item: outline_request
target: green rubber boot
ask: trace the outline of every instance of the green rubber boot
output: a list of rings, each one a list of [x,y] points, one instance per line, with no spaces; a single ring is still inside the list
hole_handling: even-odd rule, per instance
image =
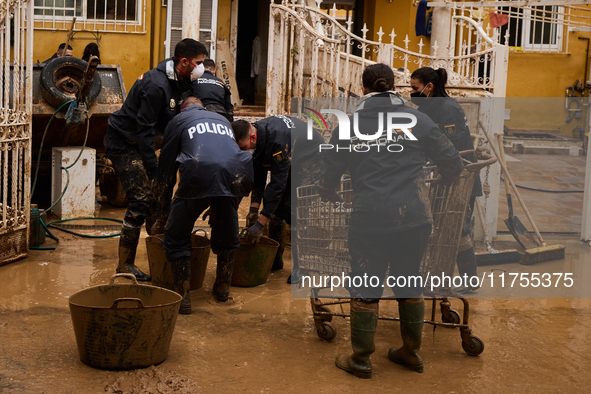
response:
[[[375,351],[374,338],[376,330],[378,318],[378,303],[366,303],[356,299],[352,299],[350,305],[351,311],[350,315],[351,325],[351,340],[353,351],[353,355],[343,354],[338,355],[335,361],[335,366],[360,378],[367,379],[371,378],[372,372],[372,365],[370,361],[370,355]]]
[[[192,310],[190,296],[190,257],[182,257],[171,263],[174,286],[174,291],[181,295],[183,297],[181,303],[179,311],[180,314],[191,314]]]
[[[420,349],[424,322],[424,303],[423,299],[407,299],[403,300],[399,300],[400,328],[403,341],[403,346],[397,349],[389,348],[388,357],[393,362],[404,365],[411,370],[419,373],[423,373],[423,363],[418,353]]]

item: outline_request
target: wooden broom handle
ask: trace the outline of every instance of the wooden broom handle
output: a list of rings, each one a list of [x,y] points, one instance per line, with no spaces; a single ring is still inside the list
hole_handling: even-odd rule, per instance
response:
[[[504,161],[500,159],[499,162],[506,178],[509,182],[513,191],[525,213],[537,236],[540,242],[544,245],[544,242],[541,235],[526,206],[511,177],[508,172],[506,165]],[[497,158],[501,158],[500,157],[499,153],[483,124],[479,120],[478,124],[486,136],[494,153]]]
[[[484,215],[482,206],[480,204],[480,198],[476,197],[475,204],[476,208],[483,231],[483,233],[486,243],[490,244],[490,241],[488,235],[486,219]]]

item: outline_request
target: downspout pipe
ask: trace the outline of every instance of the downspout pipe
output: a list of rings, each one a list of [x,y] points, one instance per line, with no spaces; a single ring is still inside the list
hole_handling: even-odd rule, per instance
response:
[[[589,79],[588,70],[589,56],[590,42],[590,38],[586,37],[578,37],[579,40],[587,40],[586,59],[585,74],[583,80],[582,78],[583,84],[582,83],[583,89],[587,89],[587,82]]]

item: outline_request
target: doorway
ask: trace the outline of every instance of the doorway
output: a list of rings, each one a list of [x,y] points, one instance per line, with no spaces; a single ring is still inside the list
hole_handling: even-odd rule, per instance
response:
[[[239,1],[238,10],[237,47],[236,58],[236,79],[239,93],[244,105],[265,105],[266,98],[267,58],[268,33],[269,25],[269,14],[270,0],[244,1]],[[259,49],[253,53],[253,43],[258,36]],[[253,54],[258,58],[258,66],[256,70],[253,69]]]

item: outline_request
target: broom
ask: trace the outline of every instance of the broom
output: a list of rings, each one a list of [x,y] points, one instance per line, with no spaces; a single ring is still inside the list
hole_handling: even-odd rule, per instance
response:
[[[476,253],[477,266],[503,264],[516,263],[522,258],[523,254],[518,252],[516,249],[498,250],[492,248],[488,235],[485,218],[478,200],[476,202],[476,207],[482,227],[487,248],[487,252],[480,252]]]
[[[548,246],[544,241],[520,194],[507,169],[506,164],[500,157],[499,153],[483,124],[479,120],[478,124],[486,136],[495,155],[499,159],[498,161],[501,166],[504,175],[509,182],[515,194],[529,221],[532,226],[537,237],[541,245],[535,248],[530,249],[526,249],[524,254],[520,261],[520,264],[525,265],[530,265],[542,262],[564,259],[565,257],[565,246],[561,245],[556,245]],[[502,149],[504,147],[498,147]]]

